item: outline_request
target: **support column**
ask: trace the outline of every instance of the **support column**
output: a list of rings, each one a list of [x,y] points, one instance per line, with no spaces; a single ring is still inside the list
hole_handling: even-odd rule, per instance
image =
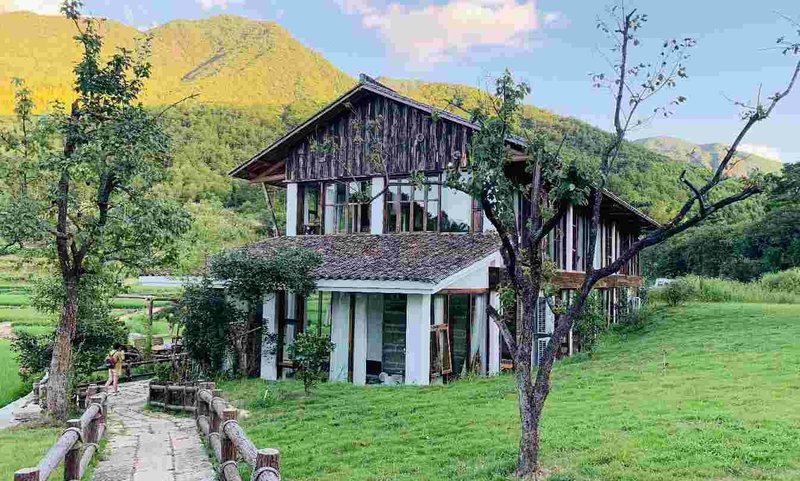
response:
[[[297,236],[298,198],[298,187],[297,183],[288,183],[286,190],[286,236]]]
[[[370,206],[371,211],[370,226],[370,234],[382,234],[384,225],[384,194],[377,195],[385,188],[385,180],[382,176],[372,177],[372,191],[371,196],[375,197]]]
[[[595,250],[594,259],[592,260],[594,269],[598,269],[602,267],[602,262],[603,256],[602,248],[605,244],[602,242],[604,229],[602,222],[598,227],[597,235],[595,242]]]
[[[501,337],[500,330],[496,323],[490,319],[488,332],[489,338],[488,369],[488,373],[491,375],[495,375],[500,373],[501,348]],[[499,295],[497,292],[493,291],[489,293],[489,299],[490,305],[496,309],[499,313],[500,308]]]
[[[358,385],[366,385],[367,342],[368,304],[368,294],[355,294],[355,306],[353,330],[353,384]]]
[[[408,294],[407,299],[407,313],[405,371],[405,384],[428,385],[430,381],[430,343],[431,309],[431,294]]]
[[[277,380],[277,355],[276,351],[277,346],[270,342],[271,334],[277,334],[278,323],[277,316],[277,302],[276,293],[269,293],[264,296],[262,320],[263,324],[261,354],[261,362],[260,377],[263,379],[273,381]]]
[[[348,377],[349,345],[349,335],[350,325],[349,321],[350,299],[350,294],[337,292],[331,292],[332,313],[331,326],[331,340],[334,344],[334,348],[331,353],[329,377],[330,381],[347,381]]]
[[[566,256],[565,271],[574,271],[575,267],[573,263],[573,254],[574,246],[573,242],[574,238],[574,211],[573,206],[570,206],[566,215]]]

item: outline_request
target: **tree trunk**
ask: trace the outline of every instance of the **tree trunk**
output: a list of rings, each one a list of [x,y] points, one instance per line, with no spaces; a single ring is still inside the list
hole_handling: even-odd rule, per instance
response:
[[[78,299],[78,279],[74,275],[64,279],[65,289],[65,297],[56,331],[55,342],[49,372],[47,406],[51,416],[62,421],[66,420],[68,412],[67,376],[71,366],[72,350],[72,340],[76,330]]]
[[[520,419],[520,440],[516,473],[518,477],[525,479],[534,479],[538,471],[539,437],[538,428],[541,409],[535,409],[534,396],[533,371],[532,358],[534,340],[532,334],[534,329],[535,303],[538,293],[534,297],[532,288],[523,295],[523,311],[517,335],[517,350],[515,358],[515,376],[519,399]]]

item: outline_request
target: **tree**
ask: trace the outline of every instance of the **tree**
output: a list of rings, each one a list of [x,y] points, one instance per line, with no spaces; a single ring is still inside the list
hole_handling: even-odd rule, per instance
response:
[[[297,371],[296,377],[303,381],[305,394],[310,394],[312,387],[318,382],[325,379],[327,374],[327,363],[335,346],[327,336],[321,336],[311,332],[300,332],[296,337],[290,348],[291,357],[295,363]]]
[[[48,409],[56,418],[65,419],[68,411],[67,375],[71,368],[80,292],[85,279],[164,264],[175,258],[173,243],[189,226],[189,218],[181,206],[156,196],[151,187],[164,179],[169,160],[169,139],[161,127],[159,115],[147,111],[137,100],[150,73],[149,40],[145,39],[135,50],[119,48],[104,61],[101,54],[103,42],[95,19],[82,17],[80,0],[67,0],[62,7],[63,14],[74,23],[77,30],[76,41],[82,49],[82,57],[75,67],[74,100],[68,110],[56,103],[51,114],[33,119],[30,93],[21,81],[17,82],[17,128],[3,133],[4,147],[2,154],[8,173],[5,180],[8,189],[0,200],[2,215],[0,233],[6,251],[20,247],[33,247],[53,259],[58,271],[61,295],[48,383]]]
[[[239,355],[239,367],[244,375],[256,374],[259,367],[256,363],[262,343],[274,344],[277,333],[264,333],[260,336],[256,336],[263,324],[261,319],[257,318],[255,306],[259,306],[267,293],[283,291],[292,292],[302,299],[314,290],[315,284],[311,272],[322,263],[321,255],[312,250],[301,248],[286,248],[269,255],[252,254],[245,249],[232,250],[215,255],[210,262],[211,277],[225,284],[225,292],[231,302],[243,303],[248,313],[247,322],[242,322],[239,331],[233,334],[231,340]]]
[[[764,187],[757,179],[745,182],[738,191],[728,195],[719,187],[727,182],[727,172],[741,142],[755,124],[768,118],[778,103],[790,93],[800,72],[800,62],[796,62],[788,85],[763,102],[759,97],[754,104],[740,103],[744,124],[714,172],[700,184],[683,175],[678,179],[689,192],[689,199],[662,225],[646,232],[614,261],[602,268],[588,267],[580,288],[568,306],[547,296],[555,317],[554,331],[536,371],[532,367],[535,303],[541,292],[548,292],[548,277],[553,268],[543,257],[541,244],[565,216],[570,206],[587,205],[591,214],[588,258],[593,259],[600,223],[600,212],[605,189],[616,164],[626,160],[621,155],[628,131],[656,117],[669,117],[671,108],[687,100],[680,95],[642,118],[638,112],[655,97],[673,87],[687,75],[684,64],[695,41],[689,38],[665,40],[657,57],[651,62],[633,60],[634,49],[641,43],[637,35],[648,19],[646,15],[618,6],[609,9],[609,20],[600,20],[598,26],[612,41],[611,73],[593,75],[594,85],[612,92],[614,129],[603,146],[599,165],[586,164],[577,159],[567,163],[560,156],[560,143],[553,143],[535,129],[527,134],[527,155],[524,179],[512,177],[507,168],[511,161],[507,140],[509,135],[523,132],[520,116],[521,102],[531,89],[524,83],[517,83],[507,71],[496,83],[496,95],[484,99],[484,107],[472,111],[472,118],[481,127],[471,140],[469,165],[448,173],[447,184],[479,198],[484,213],[500,237],[507,282],[501,291],[502,309],[488,308],[488,315],[497,325],[513,357],[516,386],[518,393],[521,431],[516,474],[524,478],[535,478],[539,469],[539,425],[544,406],[551,389],[550,376],[558,347],[580,316],[593,288],[600,280],[613,274],[640,251],[696,226],[713,214],[762,192]],[[517,197],[530,204],[529,213],[518,228],[515,218],[515,201]],[[782,38],[778,42],[785,55],[800,54],[800,43],[791,43]],[[522,304],[523,315],[516,319],[514,305]],[[516,323],[516,336],[512,335],[510,323]]]

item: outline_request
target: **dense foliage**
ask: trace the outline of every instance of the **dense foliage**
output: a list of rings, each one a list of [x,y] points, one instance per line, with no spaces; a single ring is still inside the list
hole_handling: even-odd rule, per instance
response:
[[[782,176],[773,177],[762,209],[753,212],[753,216],[742,216],[732,219],[718,218],[708,224],[674,238],[661,246],[645,251],[644,256],[647,273],[654,276],[676,276],[691,274],[708,277],[718,277],[746,281],[752,280],[768,272],[774,272],[800,266],[800,186],[800,164],[785,164]]]
[[[328,364],[331,353],[335,346],[330,340],[328,336],[320,336],[311,332],[302,332],[297,335],[290,347],[290,354],[295,364],[297,370],[295,377],[303,382],[305,393],[309,394],[313,386],[317,383],[326,379],[328,372]]]
[[[790,304],[800,303],[800,269],[794,269],[777,273],[767,274],[757,281],[745,282],[692,275],[685,276],[662,288],[654,288],[651,296],[654,300],[666,302],[671,305],[679,305],[688,301],[721,303],[730,302],[753,303]]]
[[[179,300],[178,321],[183,329],[183,344],[190,357],[196,362],[202,372],[212,374],[220,371],[230,347],[231,325],[242,321],[243,315],[236,306],[229,302],[226,298],[224,290],[214,288],[210,281],[206,280],[199,284],[188,285]]]

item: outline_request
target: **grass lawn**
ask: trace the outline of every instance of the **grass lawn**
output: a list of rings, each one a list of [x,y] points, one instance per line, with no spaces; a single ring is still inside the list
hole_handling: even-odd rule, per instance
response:
[[[0,322],[10,322],[14,325],[52,325],[55,320],[55,316],[46,314],[38,311],[32,308],[0,308]]]
[[[16,356],[12,351],[10,345],[10,341],[4,339],[0,339],[0,407],[4,406],[10,402],[18,398],[27,391],[27,386],[23,385],[18,374],[18,366]]]
[[[800,480],[800,305],[694,304],[683,308],[659,312],[651,323],[637,331],[609,333],[592,356],[579,356],[557,365],[542,427],[543,463],[554,481],[608,480],[633,481],[701,480]],[[310,399],[303,397],[299,383],[268,383],[258,380],[224,382],[221,387],[240,407],[251,411],[242,424],[258,447],[279,447],[285,480],[508,480],[515,464],[518,418],[513,380],[509,375],[490,379],[464,380],[445,386],[423,388],[373,387],[360,388],[342,384],[322,384]],[[277,399],[268,407],[263,406],[264,390],[268,387]]]
[[[28,294],[16,293],[2,293],[0,296],[0,306],[27,306],[30,302]]]
[[[0,431],[0,454],[0,479],[7,480],[12,480],[17,469],[36,466],[44,454],[62,432],[63,428],[21,425],[16,427]],[[60,465],[47,480],[52,481],[63,481],[63,469]]]

